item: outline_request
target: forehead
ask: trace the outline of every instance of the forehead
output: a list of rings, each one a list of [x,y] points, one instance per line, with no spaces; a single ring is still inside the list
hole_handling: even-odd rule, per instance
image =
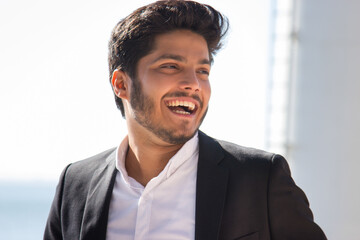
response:
[[[209,60],[209,51],[207,43],[203,36],[200,35],[189,30],[176,30],[171,32],[159,35],[154,38],[153,48],[150,54],[174,54],[186,57],[192,57],[205,59]]]

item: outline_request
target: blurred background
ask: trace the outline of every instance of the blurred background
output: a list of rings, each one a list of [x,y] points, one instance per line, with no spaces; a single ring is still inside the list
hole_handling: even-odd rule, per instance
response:
[[[358,171],[360,164],[358,154],[360,146],[360,37],[360,0],[253,0],[249,1],[211,0],[201,2],[210,4],[229,18],[231,28],[225,43],[225,48],[217,54],[211,75],[212,93],[209,112],[201,128],[206,134],[242,145],[265,149],[282,154],[288,159],[296,183],[306,192],[317,223],[322,227],[329,239],[359,240],[360,212],[360,178]],[[0,0],[0,113],[0,239],[29,240],[41,239],[46,220],[59,175],[68,163],[80,160],[112,147],[117,146],[126,134],[126,125],[115,105],[108,78],[107,63],[107,43],[113,26],[132,11],[151,1],[90,1]]]

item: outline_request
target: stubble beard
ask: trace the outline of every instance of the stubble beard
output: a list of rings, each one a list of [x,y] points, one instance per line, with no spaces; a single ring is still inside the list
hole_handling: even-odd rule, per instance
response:
[[[189,134],[179,134],[181,135],[175,133],[177,129],[168,129],[158,125],[153,120],[155,105],[153,101],[150,97],[143,93],[141,84],[137,79],[133,78],[132,85],[130,104],[134,111],[134,117],[137,122],[138,123],[164,141],[171,144],[183,144],[189,140],[194,136],[205,117],[207,112],[207,108],[201,119],[199,125],[195,131]],[[179,132],[186,132],[187,125],[184,121],[179,127],[182,131]]]

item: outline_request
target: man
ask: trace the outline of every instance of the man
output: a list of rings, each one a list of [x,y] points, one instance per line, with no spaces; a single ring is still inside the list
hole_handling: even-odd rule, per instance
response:
[[[315,224],[305,195],[293,182],[286,161],[280,156],[253,149],[246,148],[211,138],[197,130],[206,114],[211,91],[209,77],[214,54],[221,46],[220,41],[227,29],[227,21],[221,14],[209,6],[189,1],[161,1],[142,7],[118,23],[112,33],[109,45],[109,57],[110,79],[117,105],[126,119],[128,134],[118,148],[109,150],[91,158],[69,165],[62,173],[45,231],[45,239],[187,239],[265,239],[287,239],[316,240],[326,239],[321,229]]]

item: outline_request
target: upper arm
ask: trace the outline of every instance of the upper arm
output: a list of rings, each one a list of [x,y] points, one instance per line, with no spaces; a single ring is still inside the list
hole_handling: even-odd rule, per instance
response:
[[[272,159],[269,174],[268,197],[268,202],[269,220],[271,235],[274,240],[280,239],[319,240],[326,239],[325,235],[317,224],[313,220],[313,215],[309,207],[309,203],[304,193],[295,183],[291,177],[289,166],[284,158],[279,155],[274,155]]]
[[[56,188],[55,196],[52,203],[47,221],[44,234],[44,240],[59,240],[63,239],[62,233],[61,212],[62,199],[63,191],[64,187],[65,177],[67,170],[70,165],[68,165],[63,171],[60,176],[60,178],[58,184]]]

